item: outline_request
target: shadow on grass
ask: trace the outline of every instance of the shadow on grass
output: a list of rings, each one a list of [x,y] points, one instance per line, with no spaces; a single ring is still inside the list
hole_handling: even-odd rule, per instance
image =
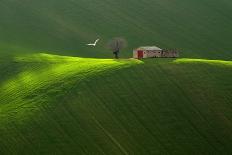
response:
[[[182,64],[203,64],[214,65],[223,66],[232,67],[232,61],[226,60],[209,59],[187,58],[149,58],[145,59],[139,59],[139,61],[141,61],[146,64],[163,64],[167,63]]]

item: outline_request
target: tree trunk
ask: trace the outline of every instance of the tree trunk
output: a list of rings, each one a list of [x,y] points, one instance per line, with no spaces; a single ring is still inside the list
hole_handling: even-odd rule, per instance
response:
[[[115,55],[115,59],[118,59],[119,58],[118,53],[119,55],[119,50],[112,53]]]
[[[118,59],[118,53],[115,53],[115,59]]]

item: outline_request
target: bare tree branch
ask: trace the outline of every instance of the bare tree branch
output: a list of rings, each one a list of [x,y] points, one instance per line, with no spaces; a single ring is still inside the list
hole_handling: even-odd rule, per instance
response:
[[[118,55],[121,49],[125,48],[127,45],[127,41],[123,38],[119,37],[115,37],[117,38],[114,38],[108,42],[107,47],[114,53],[112,54],[116,54],[115,55],[116,60],[118,57]]]

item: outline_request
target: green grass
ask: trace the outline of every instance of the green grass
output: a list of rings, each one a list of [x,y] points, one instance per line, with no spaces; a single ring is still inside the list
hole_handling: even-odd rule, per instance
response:
[[[0,5],[0,154],[145,154],[232,154],[232,78],[232,44],[231,16],[232,0],[190,0],[186,1],[180,0],[100,0],[48,0],[44,1],[32,0],[1,0]],[[132,56],[132,49],[139,46],[156,45],[162,48],[178,48],[181,52],[181,59],[148,59],[144,60],[124,59],[118,60],[108,59],[114,56],[105,46],[108,40],[117,36],[121,36],[128,40],[128,47],[119,54],[123,58],[128,58]],[[98,37],[102,38],[95,48],[88,47],[84,44],[94,41]]]
[[[10,60],[1,64],[9,64],[7,70],[15,70],[14,74],[4,74],[1,80],[0,91],[0,124],[0,137],[0,154],[103,154],[228,154],[232,153],[231,145],[232,137],[231,115],[232,111],[231,103],[232,97],[231,93],[232,89],[231,83],[232,67],[232,61],[197,59],[150,59],[141,61],[137,60],[121,60],[82,58],[52,55],[42,53],[15,57]],[[1,70],[1,76],[5,70]]]
[[[151,1],[143,0],[104,0],[100,1],[94,0],[51,0],[43,1],[33,0],[29,1],[7,0],[0,1],[0,52],[34,52],[49,51],[54,54],[82,56],[83,57],[90,57],[107,58],[112,57],[112,53],[105,48],[107,41],[113,37],[121,36],[127,38],[129,47],[120,54],[124,57],[131,57],[133,48],[140,46],[151,45],[156,45],[162,48],[176,48],[181,50],[183,57],[199,58],[222,59],[231,60],[232,20],[231,10],[232,2],[229,0],[187,0],[189,1],[177,0],[173,1],[167,0],[155,0]],[[92,42],[100,36],[101,40],[96,48],[91,48],[84,45],[87,43]]]
[[[126,61],[128,60],[119,60],[119,61],[108,59],[98,59],[67,57],[58,56],[54,55],[42,54],[35,54],[21,57],[15,57],[13,63],[18,63],[20,67],[22,63],[21,71],[17,74],[11,77],[7,77],[6,80],[1,80],[1,92],[0,96],[1,100],[1,110],[8,112],[9,109],[17,107],[26,108],[22,105],[26,105],[28,107],[32,106],[37,103],[35,99],[39,100],[43,98],[43,95],[48,95],[50,93],[51,97],[54,93],[54,95],[64,94],[65,90],[52,88],[57,85],[64,89],[69,89],[74,81],[77,85],[79,81],[89,78],[92,76],[96,76],[96,74],[110,70],[120,68],[138,63],[142,63],[137,60]],[[27,98],[32,100],[27,103]],[[15,67],[16,66],[7,64],[9,66]],[[46,92],[47,89],[50,92]]]

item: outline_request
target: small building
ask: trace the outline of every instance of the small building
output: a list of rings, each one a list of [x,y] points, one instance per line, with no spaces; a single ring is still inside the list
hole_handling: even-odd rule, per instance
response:
[[[143,46],[145,47],[140,47],[134,50],[133,53],[133,58],[141,59],[142,58],[146,58],[157,57],[161,57],[162,55],[162,49],[159,48],[155,46]]]
[[[143,46],[145,47],[140,47],[134,50],[133,51],[133,58],[139,59],[146,58],[174,58],[179,57],[179,52],[175,50],[162,50],[161,48],[154,46]]]
[[[176,50],[163,50],[162,53],[162,57],[167,58],[175,58],[179,57],[179,52]]]

